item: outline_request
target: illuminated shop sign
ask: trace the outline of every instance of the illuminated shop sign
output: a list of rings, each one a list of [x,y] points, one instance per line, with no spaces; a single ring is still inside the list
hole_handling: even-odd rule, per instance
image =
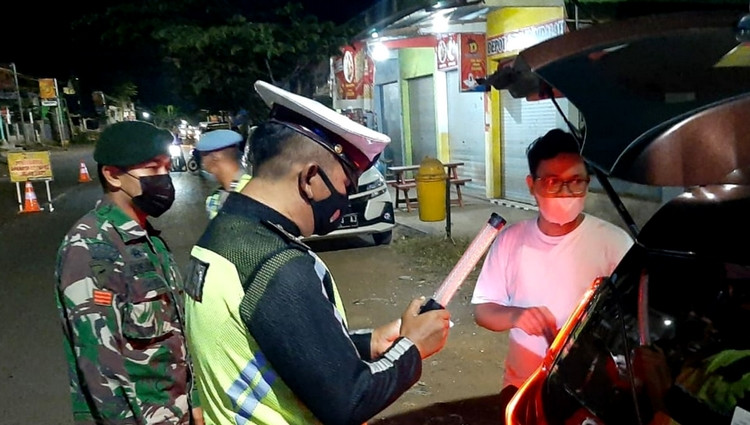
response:
[[[499,35],[487,39],[487,55],[492,56],[524,49],[551,38],[561,35],[565,32],[565,21],[562,19],[524,28]]]

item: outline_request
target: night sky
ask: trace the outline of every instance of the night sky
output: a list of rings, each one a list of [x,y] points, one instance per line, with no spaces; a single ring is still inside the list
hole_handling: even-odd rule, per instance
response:
[[[11,62],[15,63],[18,72],[37,78],[66,78],[70,68],[68,50],[82,47],[72,46],[69,40],[69,22],[78,15],[80,9],[86,7],[85,3],[74,0],[70,2],[49,2],[45,4],[27,1],[14,2],[12,17],[6,12],[3,17],[3,36],[0,42],[0,67],[7,67]],[[331,20],[338,23],[342,23],[352,18],[373,4],[376,0],[349,0],[334,4],[325,0],[300,0],[306,10],[316,15],[322,20]]]

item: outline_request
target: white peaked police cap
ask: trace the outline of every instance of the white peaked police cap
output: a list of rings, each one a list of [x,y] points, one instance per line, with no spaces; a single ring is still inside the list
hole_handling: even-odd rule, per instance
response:
[[[304,135],[324,147],[332,153],[345,165],[359,176],[374,163],[391,140],[388,136],[360,124],[316,101],[287,91],[259,79],[253,86],[264,101],[271,109],[270,120],[286,126]]]

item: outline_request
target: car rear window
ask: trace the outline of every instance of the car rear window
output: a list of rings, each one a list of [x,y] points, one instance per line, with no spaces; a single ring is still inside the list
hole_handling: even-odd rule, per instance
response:
[[[551,424],[565,424],[567,419],[583,408],[605,424],[650,424],[657,413],[673,419],[682,425],[701,424],[729,424],[736,407],[750,408],[750,338],[746,335],[750,317],[750,284],[747,275],[747,266],[728,264],[684,254],[643,249],[631,251],[611,279],[600,286],[586,315],[569,338],[552,368],[544,387],[545,415]]]

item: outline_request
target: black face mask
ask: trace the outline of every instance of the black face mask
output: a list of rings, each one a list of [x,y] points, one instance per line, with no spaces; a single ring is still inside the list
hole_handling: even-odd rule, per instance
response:
[[[154,217],[159,217],[170,208],[174,201],[175,197],[175,190],[170,175],[168,174],[136,177],[128,174],[139,180],[142,194],[132,197],[133,204],[139,209],[148,215]]]
[[[325,235],[336,229],[340,226],[343,216],[349,213],[350,208],[348,196],[338,192],[322,169],[318,168],[318,172],[332,195],[320,201],[310,200],[313,213],[314,223],[314,234],[319,235]]]

